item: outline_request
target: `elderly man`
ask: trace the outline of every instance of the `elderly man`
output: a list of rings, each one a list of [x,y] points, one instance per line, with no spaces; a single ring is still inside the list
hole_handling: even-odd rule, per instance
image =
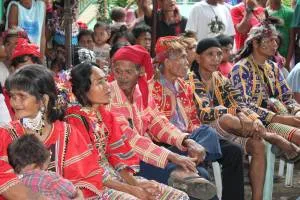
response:
[[[215,187],[208,181],[198,176],[196,166],[205,159],[205,149],[193,140],[189,138],[189,134],[181,131],[169,122],[163,114],[159,112],[154,101],[149,93],[147,79],[151,79],[153,75],[153,70],[150,55],[144,48],[138,45],[128,46],[123,47],[116,52],[112,60],[113,66],[113,75],[116,80],[112,82],[111,87],[112,98],[108,108],[111,112],[115,114],[120,124],[122,130],[127,137],[132,147],[135,151],[145,163],[141,163],[141,176],[152,172],[148,170],[145,173],[145,168],[150,164],[163,169],[158,175],[161,177],[158,181],[163,182],[168,182],[180,189],[184,190],[192,197],[204,199],[210,199],[216,194]],[[187,152],[188,156],[179,155],[163,147],[162,145],[177,147],[178,150]],[[177,166],[179,167],[177,170],[172,170]]]
[[[222,166],[223,190],[222,199],[226,200],[235,199],[235,200],[244,199],[243,167],[242,158],[242,149],[237,145],[225,139],[217,138],[217,141],[211,141],[207,139],[212,135],[217,135],[216,131],[209,126],[201,124],[197,112],[195,104],[193,100],[193,93],[192,89],[183,79],[186,75],[188,70],[187,55],[185,48],[177,37],[161,37],[156,44],[156,59],[160,72],[156,77],[149,87],[152,95],[160,111],[163,112],[170,122],[183,131],[191,133],[190,137],[205,147],[208,155],[212,153],[216,144],[220,142],[223,158],[215,158]],[[233,117],[227,114],[220,117],[219,122],[222,127],[229,120]],[[208,156],[206,160],[210,160],[214,159]]]

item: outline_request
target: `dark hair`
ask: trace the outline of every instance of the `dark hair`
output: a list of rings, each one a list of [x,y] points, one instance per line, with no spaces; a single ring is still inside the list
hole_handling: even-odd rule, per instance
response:
[[[197,40],[197,34],[196,36],[195,32],[189,31],[187,31],[181,34],[181,35],[186,38],[192,38],[196,40]]]
[[[93,37],[93,32],[90,30],[81,30],[78,35],[78,41],[80,41],[80,39],[84,36],[89,36]]]
[[[238,62],[240,60],[249,56],[253,51],[253,43],[251,43],[255,40],[260,44],[262,41],[263,37],[258,37],[249,42],[245,43],[244,47],[237,52],[235,57],[234,58],[234,62]]]
[[[228,46],[229,44],[233,45],[234,42],[232,37],[227,35],[222,34],[220,35],[219,35],[215,38],[218,40],[222,47]]]
[[[71,78],[70,80],[72,84],[72,91],[73,93],[76,97],[79,103],[83,106],[91,105],[91,103],[86,95],[86,93],[90,90],[91,82],[90,77],[92,73],[92,68],[93,66],[100,67],[96,64],[91,62],[84,62],[75,66],[71,71]]]
[[[111,19],[117,22],[119,22],[119,21],[124,19],[126,16],[126,12],[124,8],[120,7],[114,7],[113,9],[112,7],[111,14]]]
[[[115,31],[116,32],[112,31],[112,33],[110,41],[111,45],[113,45],[121,38],[126,38],[129,43],[133,45],[134,43],[135,45],[135,38],[131,32],[129,31],[125,25],[122,25],[119,30]]]
[[[94,25],[94,29],[93,29],[95,32],[95,29],[100,28],[105,28],[105,30],[110,32],[111,30],[111,29],[110,25],[104,22],[98,22]]]
[[[119,42],[115,43],[115,44],[111,46],[110,53],[110,58],[112,58],[116,52],[116,51],[125,46],[129,46],[130,44],[127,42]]]
[[[16,173],[20,173],[22,169],[28,165],[33,164],[37,164],[38,166],[42,166],[49,158],[50,157],[50,153],[46,148],[45,146],[35,135],[31,134],[26,134],[9,144],[7,151],[9,164],[13,167]]]
[[[62,109],[57,107],[56,103],[57,97],[57,91],[52,72],[45,67],[41,65],[33,64],[22,67],[8,78],[6,84],[6,88],[9,92],[13,89],[24,91],[37,98],[37,100],[41,100],[44,95],[49,95],[49,101],[47,106],[46,104],[47,112],[47,117],[48,121],[52,123],[57,120],[62,120],[64,113]]]
[[[27,61],[24,59],[27,57],[29,57],[34,64],[39,64],[41,65],[42,63],[41,59],[38,57],[31,54],[28,54],[20,56],[14,58],[11,62],[11,65],[15,67],[19,66],[18,65],[23,63]]]
[[[144,24],[142,24],[135,26],[133,30],[132,29],[132,33],[136,39],[143,33],[150,33],[151,35],[151,30],[150,26],[147,25],[143,23]]]
[[[4,38],[3,43],[5,45],[8,43],[9,39],[14,37],[18,38],[18,34],[16,33],[9,33],[11,34],[7,34]]]

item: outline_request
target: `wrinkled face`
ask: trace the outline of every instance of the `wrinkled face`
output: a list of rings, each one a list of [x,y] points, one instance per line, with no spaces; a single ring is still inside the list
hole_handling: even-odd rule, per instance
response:
[[[29,9],[30,7],[31,9],[32,4],[32,0],[20,0],[20,2],[24,7]]]
[[[191,63],[195,60],[196,54],[196,50],[197,42],[195,39],[193,42],[189,43],[187,47],[186,46],[187,58],[189,65],[193,64]]]
[[[116,61],[113,66],[113,70],[114,76],[117,81],[118,85],[122,90],[127,91],[132,91],[135,87],[137,83],[139,78],[142,74],[141,71],[133,62],[124,60],[118,60],[120,61]]]
[[[108,40],[110,36],[110,35],[107,30],[103,27],[99,27],[95,29],[94,32],[94,36],[93,34],[94,40],[94,41],[97,45],[101,45],[105,44]]]
[[[176,0],[160,0],[161,9],[164,11],[174,11],[176,7]]]
[[[183,78],[186,76],[188,69],[188,65],[187,54],[185,50],[181,50],[181,51],[174,52],[169,54],[169,57],[165,60],[164,65],[165,63],[165,70],[167,70],[169,74],[175,77],[179,78]]]
[[[94,46],[94,43],[91,35],[85,35],[81,37],[79,41],[79,46],[82,47],[86,48],[90,50],[93,50]]]
[[[5,50],[6,56],[7,54],[7,59],[10,59],[12,55],[14,49],[17,43],[17,36],[12,36],[8,38],[6,43],[4,44]]]
[[[103,71],[97,67],[93,66],[95,67],[92,67],[92,72],[90,77],[91,85],[89,90],[86,95],[90,102],[91,102],[92,106],[97,106],[103,104],[108,104],[110,100],[111,94],[110,88],[106,79],[106,77]]]
[[[148,32],[143,32],[145,33],[141,33],[139,37],[136,40],[136,44],[138,44],[142,46],[150,52],[151,46],[151,34]]]
[[[221,48],[223,53],[223,57],[222,62],[226,62],[230,61],[230,58],[232,54],[233,45],[231,44],[226,45],[228,46],[222,46]]]
[[[35,118],[37,114],[40,109],[41,105],[41,101],[37,100],[37,98],[27,92],[21,90],[13,89],[10,92],[10,101],[11,105],[15,112],[15,114],[18,119],[25,118]]]
[[[199,65],[199,67],[206,71],[211,72],[217,71],[219,65],[220,65],[222,58],[222,52],[221,48],[215,47],[210,47],[199,55],[196,56],[196,60]]]
[[[278,47],[279,41],[277,36],[272,36],[274,37],[267,38],[263,38],[260,43],[254,40],[253,43],[254,51],[255,51],[261,55],[266,56],[264,57],[268,58],[275,55],[278,49]]]

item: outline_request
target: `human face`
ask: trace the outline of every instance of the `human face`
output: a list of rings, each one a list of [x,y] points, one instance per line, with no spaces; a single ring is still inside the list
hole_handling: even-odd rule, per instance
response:
[[[163,11],[174,11],[176,8],[176,0],[160,0],[161,8]]]
[[[138,44],[142,46],[150,52],[151,46],[151,34],[148,32],[143,32],[145,33],[141,33],[139,37],[136,40],[136,44]]]
[[[94,43],[91,35],[85,35],[81,37],[79,41],[79,46],[82,47],[86,48],[90,50],[93,50],[94,46]]]
[[[195,40],[192,41],[194,42],[190,42],[186,48],[187,55],[187,59],[190,66],[195,59],[196,55],[196,51],[197,41]]]
[[[10,92],[10,101],[11,105],[15,112],[15,114],[18,119],[25,118],[35,118],[37,114],[41,107],[41,101],[37,100],[37,98],[27,92],[21,90],[13,89]]]
[[[165,63],[165,74],[166,72],[169,76],[173,76],[169,78],[175,78],[173,79],[179,78],[183,78],[186,76],[188,69],[188,65],[187,54],[185,50],[181,50],[183,51],[179,51],[172,53],[170,53],[169,57],[165,60],[164,65]]]
[[[96,44],[97,45],[101,45],[105,44],[108,40],[110,36],[110,35],[107,30],[103,27],[99,27],[95,29],[94,32],[94,41]]]
[[[131,92],[132,92],[136,85],[140,76],[142,75],[141,70],[139,70],[137,66],[133,63],[130,61],[122,60],[118,60],[120,61],[116,61],[113,66],[113,70],[114,76],[117,81],[119,87],[126,92],[130,93]]]
[[[29,9],[30,7],[31,9],[32,4],[32,0],[22,0],[20,1],[21,3],[24,7]]]
[[[7,54],[7,59],[10,59],[12,55],[14,49],[17,43],[17,38],[18,40],[17,36],[10,36],[7,40],[5,44],[4,43],[5,50],[6,56]]]
[[[223,53],[223,57],[222,62],[226,62],[230,61],[230,58],[232,54],[232,50],[233,48],[232,44],[229,44],[226,46],[221,47]]]
[[[254,51],[258,52],[256,53],[258,54],[267,58],[268,58],[275,55],[278,49],[278,45],[279,41],[278,42],[278,37],[275,36],[268,38],[263,38],[259,44],[257,41],[254,41],[253,45],[254,47]]]
[[[110,101],[111,93],[110,88],[106,79],[106,77],[103,71],[97,67],[93,66],[92,68],[92,72],[90,77],[91,85],[89,90],[86,95],[92,105],[92,107],[97,107],[100,105],[104,104],[108,104]]]
[[[211,72],[217,71],[219,65],[220,65],[222,58],[222,52],[221,48],[215,47],[210,47],[199,55],[196,56],[196,60],[200,67],[200,69],[209,72],[213,73]]]

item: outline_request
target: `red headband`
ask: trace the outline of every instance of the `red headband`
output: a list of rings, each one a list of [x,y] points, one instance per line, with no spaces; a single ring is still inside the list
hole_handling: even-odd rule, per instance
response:
[[[157,41],[155,47],[155,51],[156,55],[155,59],[156,61],[161,63],[165,60],[167,55],[166,54],[168,50],[168,47],[163,43],[166,41],[178,40],[178,37],[176,36],[166,36],[164,37],[160,37]]]
[[[32,44],[27,42],[29,41],[23,38],[18,38],[17,43],[13,51],[13,53],[11,59],[12,60],[18,57],[25,55],[32,55],[37,57],[41,57],[41,55],[38,46],[34,44]]]
[[[119,60],[123,60],[130,61],[141,66],[145,68],[146,76],[142,77],[140,77],[138,83],[140,90],[142,94],[144,107],[147,107],[148,103],[148,94],[149,96],[148,85],[147,80],[151,79],[153,76],[153,66],[152,64],[150,55],[147,50],[143,47],[139,45],[135,45],[131,46],[126,46],[121,48],[114,54],[113,59],[113,63]]]

